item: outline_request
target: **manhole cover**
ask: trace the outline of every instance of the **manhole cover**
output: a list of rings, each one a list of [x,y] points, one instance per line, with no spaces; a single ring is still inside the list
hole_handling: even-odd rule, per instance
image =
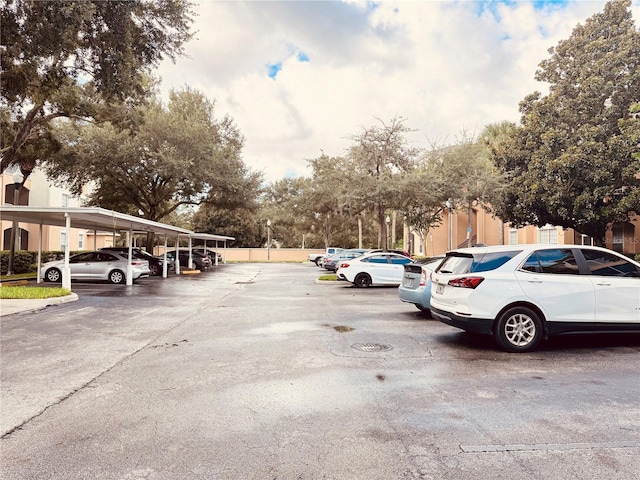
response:
[[[365,352],[376,352],[392,350],[394,348],[387,344],[375,343],[359,343],[352,345],[354,349]]]

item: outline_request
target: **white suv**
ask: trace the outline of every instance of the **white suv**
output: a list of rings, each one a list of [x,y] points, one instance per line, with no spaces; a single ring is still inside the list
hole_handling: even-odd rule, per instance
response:
[[[470,332],[493,335],[499,346],[510,352],[523,352],[533,350],[542,338],[570,332],[603,332],[640,331],[640,264],[613,251],[593,246],[575,245],[543,245],[537,244],[466,248],[449,252],[432,277],[431,312],[435,319]]]

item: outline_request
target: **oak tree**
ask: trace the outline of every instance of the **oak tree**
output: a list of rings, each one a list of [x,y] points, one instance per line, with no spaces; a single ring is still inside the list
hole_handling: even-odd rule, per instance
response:
[[[605,5],[604,10],[575,27],[570,37],[549,50],[551,56],[540,64],[536,79],[549,84],[549,92],[546,96],[536,92],[526,97],[520,106],[521,124],[512,130],[506,139],[493,145],[493,154],[496,165],[509,179],[501,201],[495,205],[498,215],[516,226],[551,224],[574,229],[593,238],[596,243],[603,244],[607,226],[613,222],[625,221],[636,206],[628,201],[640,189],[640,160],[632,154],[639,140],[622,127],[630,116],[630,107],[640,99],[640,33],[634,24],[630,10],[631,0],[613,0]]]
[[[0,38],[2,54],[0,58],[0,102],[1,152],[0,173],[13,163],[32,168],[37,160],[60,148],[49,132],[52,119],[63,117],[117,121],[119,114],[116,104],[134,104],[149,93],[148,77],[152,68],[166,57],[173,59],[183,53],[183,44],[193,36],[189,29],[192,19],[191,4],[185,0],[144,0],[110,1],[94,0],[58,1],[4,0],[0,10]]]

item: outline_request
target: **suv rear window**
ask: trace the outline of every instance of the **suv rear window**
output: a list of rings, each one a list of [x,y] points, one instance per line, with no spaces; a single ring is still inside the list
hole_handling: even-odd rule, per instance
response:
[[[521,252],[519,249],[512,251],[506,251],[468,254],[455,252],[447,256],[440,265],[437,270],[438,272],[445,273],[461,274],[474,273],[488,271],[498,268]]]

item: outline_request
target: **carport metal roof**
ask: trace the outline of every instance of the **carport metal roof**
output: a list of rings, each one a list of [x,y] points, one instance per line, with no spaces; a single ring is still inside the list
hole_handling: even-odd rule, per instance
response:
[[[235,240],[235,237],[217,235],[213,234],[201,233],[190,233],[189,236],[192,239],[207,240],[216,241],[220,241],[227,242],[225,241]]]
[[[70,220],[70,225],[74,228],[81,228],[97,230],[124,230],[140,232],[152,232],[156,234],[163,234],[192,235],[192,231],[185,229],[97,207],[46,207],[5,205],[0,207],[0,216],[3,220],[45,225],[66,226],[67,215]]]
[[[137,232],[153,233],[166,236],[170,234],[187,236],[193,233],[189,230],[97,207],[41,207],[35,206],[5,205],[0,207],[0,216],[1,220],[43,225],[52,225],[68,228],[76,228],[113,231],[118,230],[125,230],[130,233]],[[71,283],[69,265],[69,245],[68,241],[65,245],[65,261],[62,273],[62,287],[71,290]],[[130,274],[131,258],[129,258],[129,265],[126,277],[127,285],[131,285],[133,281]],[[38,249],[38,272],[40,272],[41,264],[41,237]],[[38,283],[41,278],[38,274]],[[130,237],[127,242],[130,244]]]

